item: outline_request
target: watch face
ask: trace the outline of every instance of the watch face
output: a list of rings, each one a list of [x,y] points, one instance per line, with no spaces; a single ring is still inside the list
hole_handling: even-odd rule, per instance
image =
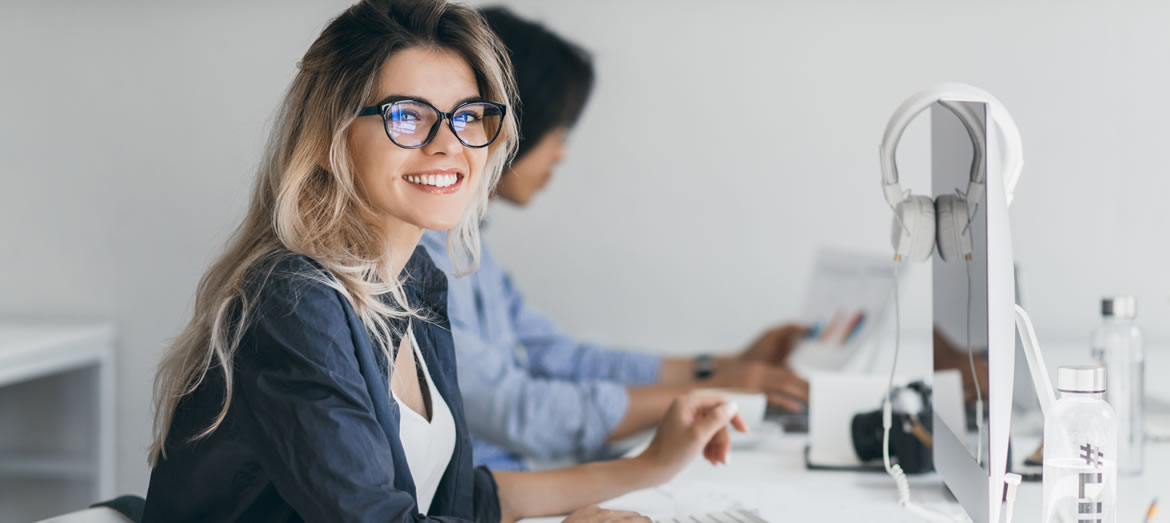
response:
[[[695,374],[697,378],[706,378],[713,374],[714,371],[712,357],[706,354],[702,354],[695,358]]]

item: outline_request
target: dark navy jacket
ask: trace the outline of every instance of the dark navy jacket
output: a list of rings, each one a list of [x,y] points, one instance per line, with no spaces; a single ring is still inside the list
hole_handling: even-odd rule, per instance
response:
[[[151,473],[144,522],[311,522],[500,521],[497,487],[489,471],[472,467],[472,451],[455,369],[455,352],[446,313],[446,276],[435,268],[425,250],[419,248],[406,266],[406,293],[413,306],[423,307],[433,322],[414,321],[413,330],[436,387],[449,405],[458,432],[454,452],[426,517],[417,512],[414,486],[399,437],[400,410],[389,394],[385,359],[348,302],[336,290],[303,275],[325,271],[309,257],[284,255],[259,287],[253,315],[235,357],[233,398],[224,425],[207,437],[189,444],[187,439],[208,425],[224,400],[222,372],[214,367],[199,388],[179,404],[168,436],[166,460],[162,458]]]

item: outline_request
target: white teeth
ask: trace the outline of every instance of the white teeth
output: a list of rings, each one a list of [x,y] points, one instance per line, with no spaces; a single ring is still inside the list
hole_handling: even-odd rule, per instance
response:
[[[417,184],[434,186],[439,187],[448,187],[454,185],[458,180],[458,175],[409,175],[404,177],[408,182]]]

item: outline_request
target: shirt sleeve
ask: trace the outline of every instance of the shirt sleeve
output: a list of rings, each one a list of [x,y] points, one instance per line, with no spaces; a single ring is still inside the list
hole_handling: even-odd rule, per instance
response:
[[[576,380],[587,379],[598,379],[629,385],[646,385],[658,382],[662,359],[658,356],[627,351],[615,350],[595,345],[579,343],[565,335],[545,316],[532,309],[524,299],[507,274],[502,273],[504,294],[501,298],[501,306],[506,306],[515,333],[526,354],[526,365],[533,374],[544,377]]]
[[[257,316],[248,330],[236,360],[236,374],[241,423],[276,489],[305,522],[353,522],[357,523],[455,520],[421,516],[410,493],[394,488],[395,465],[389,441],[374,414],[370,396],[355,356],[355,348],[340,296],[327,286],[302,278],[281,278],[274,275],[266,284],[258,300]],[[476,501],[489,497],[498,504],[495,491],[475,494]],[[494,489],[494,482],[475,481],[477,485]]]
[[[592,457],[604,450],[609,435],[617,426],[628,408],[629,398],[624,385],[598,380],[572,381],[531,375],[526,369],[515,364],[509,348],[491,346],[472,332],[453,323],[452,331],[458,352],[457,365],[469,428],[475,436],[520,454],[539,459],[550,459],[572,456],[582,458]]]

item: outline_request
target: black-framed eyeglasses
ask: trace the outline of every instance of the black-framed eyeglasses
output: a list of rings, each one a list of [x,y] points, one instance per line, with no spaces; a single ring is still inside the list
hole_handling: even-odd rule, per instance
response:
[[[472,101],[461,103],[447,114],[425,101],[404,99],[362,108],[358,116],[381,115],[387,136],[397,146],[409,149],[422,148],[437,135],[441,123],[446,120],[452,132],[463,145],[472,148],[483,148],[491,144],[499,135],[507,108],[504,104],[487,101]]]

